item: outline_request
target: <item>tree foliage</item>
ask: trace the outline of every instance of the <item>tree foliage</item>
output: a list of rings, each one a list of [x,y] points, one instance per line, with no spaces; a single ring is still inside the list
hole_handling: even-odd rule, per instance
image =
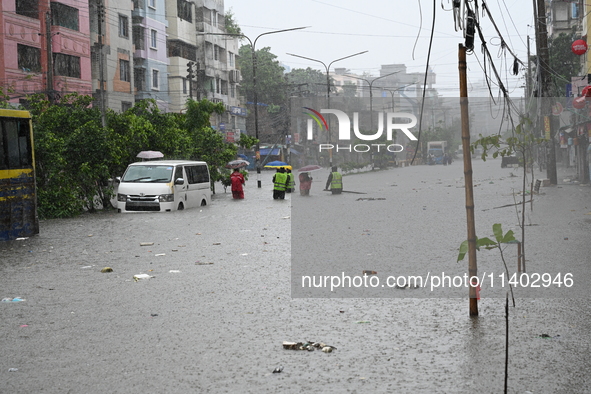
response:
[[[302,95],[305,97],[314,96],[326,96],[327,90],[327,78],[325,73],[309,67],[305,69],[295,69],[286,74],[287,81],[294,87],[302,86],[302,90],[307,93]],[[329,77],[330,88],[331,94],[336,93],[336,89],[333,78]]]
[[[257,102],[269,105],[273,104],[282,106],[285,101],[285,90],[284,69],[276,59],[278,57],[270,52],[270,48],[266,47],[256,51],[256,78]],[[246,97],[247,101],[254,102],[253,64],[252,49],[250,45],[240,47],[238,63],[242,75],[241,90]]]
[[[231,7],[226,11],[225,17],[224,15],[225,22],[225,26],[227,33],[239,35],[243,34],[241,29],[234,17],[234,13]]]
[[[575,29],[571,34],[561,33],[556,37],[548,39],[550,68],[552,71],[552,79],[554,87],[554,91],[556,95],[561,97],[565,95],[565,85],[571,82],[572,77],[579,75],[580,71],[580,57],[572,52],[571,47],[573,41],[576,40]]]

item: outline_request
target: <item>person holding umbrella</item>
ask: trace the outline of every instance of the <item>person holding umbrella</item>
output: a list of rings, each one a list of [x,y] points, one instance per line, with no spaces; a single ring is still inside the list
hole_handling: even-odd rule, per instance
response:
[[[310,191],[313,178],[310,176],[308,172],[302,172],[299,174],[300,188],[300,195],[303,196],[309,196]]]
[[[239,159],[237,160],[233,160],[226,164],[226,168],[234,170],[230,177],[230,182],[232,193],[234,199],[244,199],[244,195],[243,186],[245,183],[245,179],[243,175],[239,169],[247,166],[251,163],[245,160]]]
[[[274,186],[273,193],[273,199],[285,199],[285,193],[287,186],[287,176],[284,167],[277,168],[277,173],[273,176],[273,182]]]

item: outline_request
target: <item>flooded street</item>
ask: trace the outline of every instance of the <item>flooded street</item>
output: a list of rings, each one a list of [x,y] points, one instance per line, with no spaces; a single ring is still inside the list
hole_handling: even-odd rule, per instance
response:
[[[478,318],[469,318],[467,289],[402,289],[302,288],[302,275],[361,275],[363,270],[373,270],[382,281],[389,275],[424,275],[428,272],[460,275],[467,271],[468,259],[456,263],[459,244],[467,238],[462,163],[458,160],[449,166],[417,166],[343,176],[344,190],[367,194],[344,193],[338,196],[322,191],[329,171],[315,171],[310,198],[293,193],[284,200],[272,200],[272,171],[262,172],[262,189],[256,188],[256,173],[251,172],[243,201],[233,200],[218,184],[210,206],[171,213],[97,214],[70,219],[42,221],[40,235],[25,240],[0,243],[0,298],[21,297],[27,301],[0,303],[2,343],[0,366],[1,393],[202,393],[399,392],[438,393],[503,392],[505,361],[505,296],[508,289],[483,284]],[[569,174],[559,169],[559,186],[542,188],[526,211],[526,272],[573,274],[573,287],[515,288],[516,307],[510,306],[508,387],[511,393],[585,393],[591,384],[591,308],[589,300],[591,242],[591,187],[562,182]],[[492,224],[499,223],[521,240],[516,207],[502,207],[519,201],[523,169],[500,168],[500,160],[473,161],[476,227],[479,237],[492,237]],[[504,270],[497,250],[478,251],[478,271],[493,273],[496,279]],[[333,352],[284,350],[282,342],[323,342],[336,348]],[[516,272],[517,249],[510,244],[504,252],[510,272]],[[133,280],[140,273],[153,278]],[[106,266],[114,272],[101,273]],[[282,365],[282,373],[272,372]]]

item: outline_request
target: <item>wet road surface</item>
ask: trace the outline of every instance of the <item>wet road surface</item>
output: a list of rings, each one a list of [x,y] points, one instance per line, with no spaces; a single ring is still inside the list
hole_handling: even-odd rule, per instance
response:
[[[359,223],[373,237],[382,237],[386,228],[397,236],[394,245],[375,240],[383,256],[394,247],[398,262],[436,260],[451,270],[468,262],[456,263],[457,248],[466,235],[461,162],[448,166],[420,166],[344,176],[345,189],[369,193],[334,196],[322,191],[328,171],[313,172],[315,179],[309,199],[293,193],[283,201],[272,200],[271,172],[263,172],[262,189],[256,189],[256,174],[252,173],[245,190],[246,200],[235,201],[219,187],[209,207],[163,214],[99,214],[64,220],[41,221],[41,235],[25,240],[0,244],[0,298],[23,297],[26,302],[0,303],[2,346],[0,354],[0,393],[108,393],[242,392],[246,393],[305,392],[409,392],[434,393],[503,392],[505,353],[505,299],[483,292],[478,319],[468,317],[468,299],[413,297],[405,298],[356,298],[354,294],[338,294],[330,298],[292,298],[293,269],[291,262],[292,230],[299,209],[316,210],[337,205],[390,203],[388,214],[415,219],[392,225],[392,221]],[[543,296],[518,298],[510,311],[509,393],[589,393],[591,326],[588,293],[552,300]],[[589,281],[591,187],[563,183],[557,187],[542,188],[527,219],[527,270],[574,270]],[[503,223],[504,229],[517,229],[515,208],[494,208],[515,202],[512,193],[520,189],[522,169],[500,169],[500,161],[474,162],[477,233],[490,236],[492,223]],[[320,341],[338,348],[331,353],[283,350],[282,341]],[[349,268],[384,270],[383,259],[370,256]],[[480,270],[501,264],[491,250],[478,253]],[[154,278],[133,281],[136,274],[148,274]],[[516,252],[507,251],[513,269]],[[114,272],[100,273],[103,267],[111,267]],[[277,366],[284,366],[281,373],[271,373]],[[361,197],[386,199],[356,201]]]

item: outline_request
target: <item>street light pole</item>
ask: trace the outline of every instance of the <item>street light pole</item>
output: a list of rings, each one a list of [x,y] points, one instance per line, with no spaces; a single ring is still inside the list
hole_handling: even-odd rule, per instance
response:
[[[308,60],[313,61],[320,63],[324,66],[326,71],[327,85],[327,105],[330,110],[330,77],[329,73],[330,67],[333,63],[349,58],[366,53],[368,50],[353,54],[334,60],[327,65],[320,60],[306,57],[299,55],[287,53],[288,55],[301,58]],[[332,158],[332,147],[329,151],[329,160],[330,166],[331,168],[333,163]],[[329,126],[328,135],[328,140],[329,146],[332,142],[331,137],[331,131]]]
[[[370,93],[370,127],[372,132],[373,130],[373,95],[372,91],[373,83],[378,80],[394,74],[396,74],[400,72],[400,70],[372,79],[371,81],[356,76],[348,75],[345,76],[365,81],[369,85]]]
[[[257,173],[257,184],[258,188],[262,187],[260,178],[261,174],[260,161],[260,147],[258,123],[258,96],[256,74],[256,44],[257,40],[262,36],[272,34],[304,29],[308,27],[299,27],[287,29],[277,30],[263,33],[257,36],[253,41],[247,36],[243,34],[223,33],[204,33],[202,34],[227,36],[242,37],[247,39],[251,45],[252,57],[252,66],[254,98],[255,130],[255,138],[257,139],[255,157]]]

